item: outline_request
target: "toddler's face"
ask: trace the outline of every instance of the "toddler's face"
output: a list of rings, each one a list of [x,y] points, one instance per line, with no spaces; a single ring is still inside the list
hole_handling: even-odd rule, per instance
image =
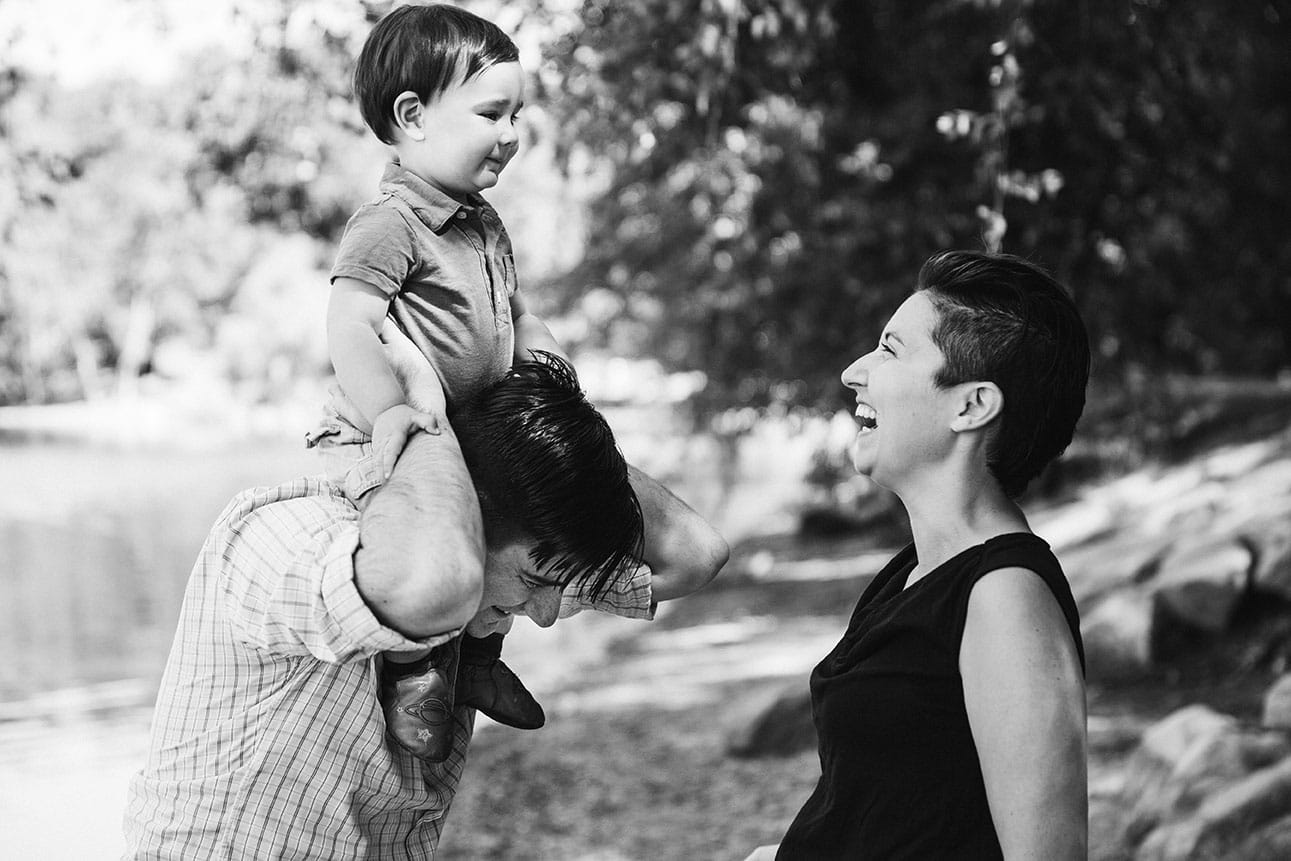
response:
[[[496,185],[500,174],[518,150],[517,117],[524,100],[524,74],[519,62],[505,62],[490,66],[473,78],[450,85],[441,95],[422,106],[422,140],[407,140],[399,148],[401,164],[448,195],[459,196],[478,192]]]

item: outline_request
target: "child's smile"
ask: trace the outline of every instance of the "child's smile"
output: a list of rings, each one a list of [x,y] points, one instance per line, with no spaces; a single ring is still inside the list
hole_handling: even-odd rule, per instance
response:
[[[403,166],[447,194],[458,197],[479,192],[496,184],[500,174],[518,150],[517,117],[524,99],[524,71],[516,61],[493,64],[470,79],[449,86],[441,95],[422,106],[420,122],[397,146]]]

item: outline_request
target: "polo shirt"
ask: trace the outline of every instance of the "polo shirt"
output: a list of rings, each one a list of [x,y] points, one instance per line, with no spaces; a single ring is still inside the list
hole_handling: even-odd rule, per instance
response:
[[[514,337],[509,300],[517,286],[511,241],[496,211],[478,193],[458,201],[395,162],[386,166],[376,199],[361,206],[347,223],[330,277],[354,278],[379,290],[391,299],[391,316],[439,373],[449,407],[462,403],[503,374],[512,364]]]

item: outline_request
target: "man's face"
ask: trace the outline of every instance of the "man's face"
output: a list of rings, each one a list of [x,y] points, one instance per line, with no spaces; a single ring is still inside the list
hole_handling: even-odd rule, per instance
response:
[[[541,627],[548,627],[556,621],[563,587],[550,576],[548,571],[537,569],[530,557],[531,542],[516,540],[497,547],[489,547],[485,564],[483,595],[479,611],[465,629],[471,636],[482,637],[508,628],[513,615],[526,615]]]

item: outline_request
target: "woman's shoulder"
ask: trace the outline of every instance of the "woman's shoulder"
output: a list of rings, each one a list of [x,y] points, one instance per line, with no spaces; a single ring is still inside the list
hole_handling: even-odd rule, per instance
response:
[[[984,543],[981,555],[965,583],[963,611],[966,617],[968,597],[975,593],[992,605],[1006,605],[1021,610],[1040,611],[1055,601],[1074,639],[1082,666],[1084,662],[1083,647],[1079,631],[1079,614],[1070,585],[1055,554],[1044,539],[1030,532],[1017,532],[997,536]]]

